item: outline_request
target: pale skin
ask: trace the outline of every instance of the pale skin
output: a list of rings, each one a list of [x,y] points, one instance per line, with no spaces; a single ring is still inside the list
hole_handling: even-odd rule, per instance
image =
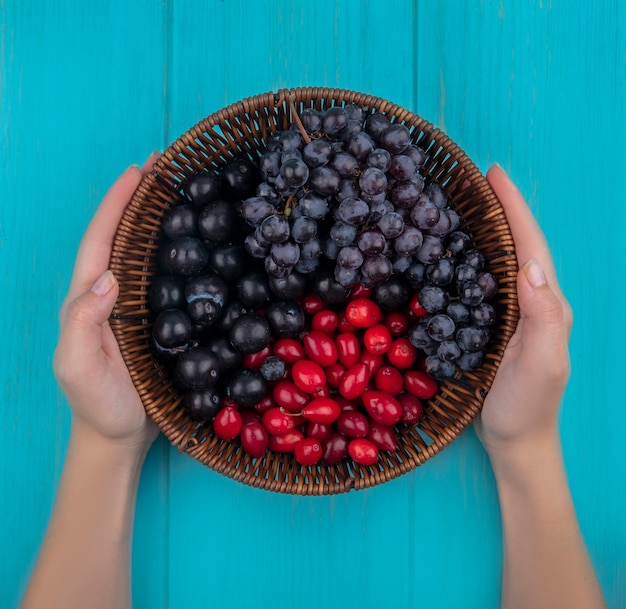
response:
[[[115,277],[107,270],[115,229],[134,190],[157,156],[152,155],[142,169],[134,166],[125,171],[108,192],[82,239],[70,288],[60,315],[61,332],[54,360],[54,371],[73,412],[69,447],[52,517],[21,606],[25,609],[122,609],[131,607],[130,550],[137,488],[145,456],[158,431],[146,416],[107,321],[119,291]],[[499,166],[492,167],[486,176],[502,203],[512,230],[520,266],[518,289],[522,318],[510,343],[475,428],[490,458],[496,479],[502,514],[504,543],[502,603],[503,609],[599,609],[606,606],[581,536],[563,466],[558,429],[558,410],[569,375],[568,340],[572,322],[571,310],[559,288],[548,246],[521,194]]]
[[[570,374],[568,343],[573,320],[571,308],[560,290],[551,256],[544,236],[519,191],[499,166],[493,166],[486,176],[502,204],[511,228],[521,269],[518,275],[518,296],[522,318],[508,346],[475,428],[490,458],[495,475],[502,514],[504,545],[504,563],[502,589],[502,607],[506,609],[593,609],[606,607],[602,593],[580,532],[566,477],[559,436],[558,415],[561,399]]]

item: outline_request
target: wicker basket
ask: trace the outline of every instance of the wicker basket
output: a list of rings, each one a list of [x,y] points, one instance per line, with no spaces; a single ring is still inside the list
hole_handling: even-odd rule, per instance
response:
[[[517,263],[511,234],[502,209],[488,183],[465,153],[443,133],[415,114],[383,99],[345,90],[322,88],[299,88],[254,96],[224,108],[198,123],[167,149],[138,187],[120,223],[113,246],[111,268],[120,282],[120,295],[111,319],[111,325],[132,378],[148,414],[174,446],[216,471],[243,483],[268,490],[303,495],[335,494],[381,484],[412,470],[432,457],[457,437],[477,415],[491,386],[506,345],[516,326],[519,316],[516,292]],[[219,169],[227,160],[245,154],[256,161],[269,133],[288,127],[295,114],[310,106],[319,110],[353,102],[372,112],[383,112],[394,122],[403,122],[410,130],[413,141],[426,151],[426,161],[423,171],[427,181],[439,183],[448,193],[451,205],[461,217],[462,228],[470,233],[476,245],[487,256],[488,268],[500,281],[495,303],[498,316],[482,367],[472,373],[458,373],[453,380],[442,383],[438,395],[425,404],[424,415],[417,426],[397,428],[398,450],[393,453],[383,452],[376,466],[362,466],[349,461],[335,465],[299,466],[291,455],[268,452],[260,459],[253,459],[244,452],[238,441],[226,442],[214,436],[211,425],[192,421],[181,406],[181,399],[165,370],[153,357],[149,344],[151,313],[147,305],[147,293],[155,273],[161,218],[179,198],[179,186],[191,175],[203,169]]]

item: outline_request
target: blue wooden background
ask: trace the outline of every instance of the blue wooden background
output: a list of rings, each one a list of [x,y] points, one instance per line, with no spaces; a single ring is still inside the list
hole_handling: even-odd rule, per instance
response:
[[[68,439],[70,416],[50,370],[57,333],[57,312],[67,287],[79,238],[106,189],[125,167],[164,147],[207,114],[247,96],[286,86],[313,85],[335,86],[376,94],[412,109],[445,130],[483,168],[500,161],[525,193],[547,234],[564,288],[577,316],[572,339],[573,376],[562,409],[561,426],[567,468],[582,530],[611,608],[626,607],[626,419],[624,399],[624,296],[626,88],[626,0],[413,0],[301,0],[0,0],[0,360],[0,607],[14,607],[24,587],[50,513]],[[498,503],[489,462],[472,429],[418,471],[374,489],[328,498],[301,498],[260,492],[223,478],[173,450],[160,437],[148,457],[141,482],[134,539],[133,575],[135,608],[182,607],[370,607],[497,608],[500,593],[501,539]]]

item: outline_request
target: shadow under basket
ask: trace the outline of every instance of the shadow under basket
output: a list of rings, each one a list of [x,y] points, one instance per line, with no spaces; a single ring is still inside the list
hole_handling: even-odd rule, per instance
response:
[[[379,485],[410,471],[430,459],[465,430],[479,412],[491,386],[505,348],[520,318],[516,290],[517,261],[510,229],[501,206],[489,184],[468,156],[442,132],[419,116],[384,99],[346,90],[325,88],[299,88],[257,95],[231,105],[199,122],[165,150],[149,174],[143,178],[123,216],[114,240],[110,267],[120,282],[120,292],[110,323],[135,386],[149,416],[174,446],[221,474],[248,485],[276,492],[304,495],[335,494]],[[447,193],[450,205],[461,218],[461,227],[488,259],[486,269],[498,278],[499,290],[493,302],[497,316],[482,366],[471,373],[458,371],[453,379],[440,383],[439,394],[424,403],[424,414],[416,426],[396,426],[397,450],[393,453],[382,451],[376,465],[364,466],[347,460],[335,465],[300,466],[291,455],[269,452],[254,460],[242,448],[239,440],[223,441],[214,435],[211,423],[199,423],[191,419],[181,405],[182,399],[164,367],[154,358],[149,343],[153,316],[147,304],[148,290],[155,275],[162,217],[180,198],[180,184],[201,170],[218,170],[229,160],[244,155],[257,162],[270,133],[286,129],[305,108],[325,109],[354,103],[364,108],[366,114],[383,113],[394,123],[404,123],[411,133],[411,140],[427,153],[422,173],[427,183],[438,183]]]

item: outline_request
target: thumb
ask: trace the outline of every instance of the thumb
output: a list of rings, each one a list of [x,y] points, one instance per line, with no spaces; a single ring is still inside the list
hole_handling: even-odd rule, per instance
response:
[[[518,275],[518,298],[523,321],[522,326],[522,340],[523,350],[532,357],[545,363],[549,361],[552,366],[562,363],[563,357],[567,357],[568,332],[566,327],[564,306],[562,301],[557,294],[549,285],[545,274],[538,260],[532,257],[522,267]]]
[[[69,303],[62,329],[60,342],[71,351],[84,352],[98,351],[102,345],[102,326],[108,319],[115,303],[119,291],[119,287],[115,277],[111,271],[107,270],[99,277],[89,290]]]

